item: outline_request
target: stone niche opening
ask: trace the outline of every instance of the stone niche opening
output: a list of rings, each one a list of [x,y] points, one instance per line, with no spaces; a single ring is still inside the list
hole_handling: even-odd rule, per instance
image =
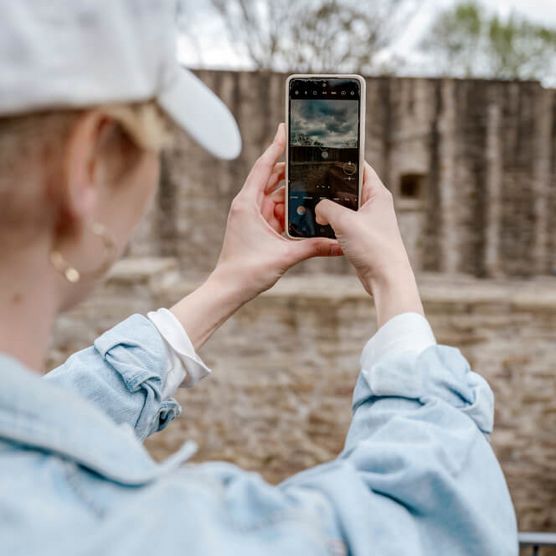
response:
[[[399,194],[401,199],[418,201],[422,200],[426,175],[421,173],[408,173],[400,175],[399,188]]]

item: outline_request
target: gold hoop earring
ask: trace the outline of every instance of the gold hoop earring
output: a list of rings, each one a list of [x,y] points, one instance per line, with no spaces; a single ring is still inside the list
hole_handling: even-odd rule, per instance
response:
[[[98,222],[93,222],[88,227],[92,234],[99,238],[103,244],[104,250],[103,262],[101,266],[95,270],[91,271],[79,271],[71,264],[64,257],[59,250],[53,250],[50,254],[50,261],[55,270],[59,272],[67,281],[73,284],[79,282],[82,276],[99,276],[105,273],[113,263],[116,246],[114,239],[104,225]]]

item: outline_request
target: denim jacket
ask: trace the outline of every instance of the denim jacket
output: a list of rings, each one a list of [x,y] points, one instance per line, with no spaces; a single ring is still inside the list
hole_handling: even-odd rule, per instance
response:
[[[265,482],[259,475],[226,463],[191,464],[186,461],[191,452],[188,444],[163,463],[154,463],[140,441],[169,424],[181,412],[177,401],[161,399],[167,355],[163,340],[151,321],[135,314],[99,337],[92,346],[71,356],[66,363],[42,379],[8,356],[0,356],[0,553],[7,555],[134,555],[242,556],[383,555],[501,556],[518,554],[515,517],[505,480],[488,440],[493,424],[493,396],[488,384],[473,371],[457,349],[433,345],[417,356],[407,353],[391,353],[362,369],[353,394],[353,417],[343,450],[336,459],[300,473],[275,486]]]

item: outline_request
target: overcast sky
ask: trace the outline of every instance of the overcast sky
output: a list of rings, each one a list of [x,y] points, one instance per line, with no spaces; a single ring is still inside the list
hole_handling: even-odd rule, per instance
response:
[[[358,119],[358,100],[328,100],[324,99],[304,100],[291,100],[291,126],[292,136],[302,135],[329,148],[357,147]]]
[[[195,39],[180,40],[178,49],[180,61],[191,67],[249,69],[249,61],[231,48],[222,24],[211,10],[207,8],[208,0],[196,0],[187,11],[189,20],[188,28]],[[388,58],[393,54],[409,59],[409,66],[419,67],[419,58],[413,52],[436,15],[441,10],[455,4],[457,0],[422,0],[424,6],[408,26],[405,32],[383,57]],[[556,0],[483,0],[483,4],[503,17],[507,16],[513,11],[539,23],[556,28]]]

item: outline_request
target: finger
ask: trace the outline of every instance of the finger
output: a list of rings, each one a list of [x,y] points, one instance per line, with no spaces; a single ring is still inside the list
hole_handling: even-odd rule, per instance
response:
[[[339,256],[343,254],[341,247],[335,239],[325,238],[312,238],[299,241],[295,241],[292,248],[294,252],[295,262],[298,262],[316,256]]]
[[[281,173],[273,173],[269,179],[267,184],[261,194],[271,194],[271,193],[284,185],[285,174],[283,170]]]
[[[275,205],[269,198],[265,198],[261,207],[261,213],[264,219],[269,226],[276,232],[281,235],[283,232],[283,222],[276,216],[275,211]]]
[[[365,162],[364,167],[364,177],[363,181],[361,205],[365,204],[383,189],[387,189],[384,185],[376,172],[368,162]]]
[[[281,187],[269,194],[265,195],[261,203],[260,208],[261,212],[267,221],[272,215],[274,210],[275,205],[279,203],[283,204],[285,200],[285,188]]]
[[[283,220],[285,216],[285,205],[282,203],[278,203],[280,204],[275,204],[274,209],[274,214],[278,219]]]
[[[260,209],[263,217],[267,222],[274,218],[274,206],[275,204],[270,197],[265,197],[262,202]]]
[[[285,169],[285,162],[283,161],[279,161],[281,162],[275,162],[277,163],[273,166],[272,173],[283,173]]]
[[[284,231],[282,222],[274,216],[273,216],[268,222],[272,229],[276,232],[281,235]]]
[[[265,193],[269,190],[285,177],[285,162],[277,162],[274,166],[271,175],[265,188]]]
[[[315,207],[315,214],[317,223],[321,225],[329,224],[336,229],[340,218],[347,212],[352,210],[328,199],[324,199],[319,201]]]
[[[274,165],[273,172],[280,173],[284,173],[286,165],[287,164],[283,161],[279,161],[281,162],[278,162]]]
[[[253,198],[256,199],[260,191],[263,191],[272,173],[274,167],[285,150],[286,138],[285,127],[282,122],[278,127],[273,141],[255,163],[249,174],[243,187],[244,191]]]
[[[282,231],[285,229],[285,205],[283,204],[276,204],[274,207],[274,215],[277,220],[280,224],[280,227]]]
[[[285,188],[282,184],[268,195],[266,195],[276,203],[284,203],[285,201]]]
[[[284,209],[285,192],[284,188],[280,188],[271,194],[264,197],[260,208],[263,218],[275,229],[280,233],[282,233],[284,224],[284,217],[285,207]]]

